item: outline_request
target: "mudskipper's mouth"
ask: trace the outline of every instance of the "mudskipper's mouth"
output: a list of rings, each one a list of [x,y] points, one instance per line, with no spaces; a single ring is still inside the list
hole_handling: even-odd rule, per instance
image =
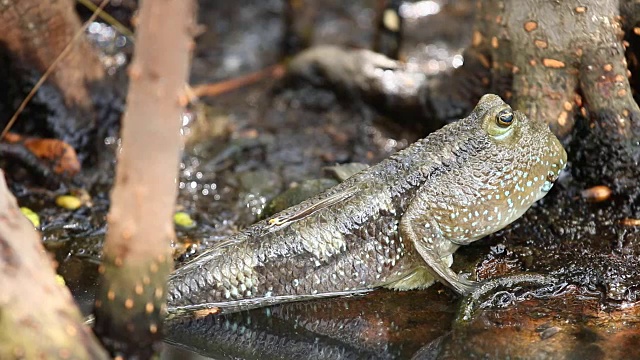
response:
[[[567,154],[559,141],[555,136],[551,135],[551,141],[549,144],[549,148],[554,150],[549,154],[554,161],[549,169],[544,183],[541,189],[542,192],[545,193],[551,190],[555,182],[558,178],[567,165]]]
[[[559,173],[554,173],[556,172],[549,171],[546,178],[541,190],[544,192],[546,192],[550,191],[553,186],[554,182],[558,179],[559,175]]]

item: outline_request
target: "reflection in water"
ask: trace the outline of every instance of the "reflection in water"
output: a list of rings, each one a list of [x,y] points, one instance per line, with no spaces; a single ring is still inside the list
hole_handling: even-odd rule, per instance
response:
[[[422,346],[429,345],[419,352],[422,358],[428,358],[430,343],[438,339],[449,330],[454,313],[455,299],[437,286],[429,290],[404,292],[377,291],[367,295],[287,304],[220,316],[209,316],[198,319],[180,319],[169,322],[167,326],[168,342],[207,356],[232,359],[299,359],[303,358],[324,359],[380,359],[411,358]]]
[[[416,19],[427,16],[434,15],[440,12],[441,6],[439,2],[428,0],[430,1],[420,1],[413,3],[403,3],[400,7],[400,12],[401,16],[405,19]]]

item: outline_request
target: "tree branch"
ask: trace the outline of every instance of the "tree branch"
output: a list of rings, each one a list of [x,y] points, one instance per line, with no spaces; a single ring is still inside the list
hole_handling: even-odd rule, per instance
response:
[[[89,328],[84,325],[79,311],[66,287],[56,283],[54,269],[41,243],[40,237],[31,224],[21,213],[13,196],[7,188],[4,178],[4,174],[0,169],[0,290],[0,355],[2,359],[22,358],[26,359],[41,358],[108,359],[107,355]]]
[[[136,38],[137,47],[129,72],[131,81],[127,101],[127,109],[122,124],[122,150],[118,159],[116,180],[111,197],[111,207],[108,217],[109,227],[104,248],[103,263],[99,269],[101,278],[95,306],[96,323],[95,331],[114,356],[147,358],[153,355],[153,346],[161,340],[161,327],[165,311],[166,279],[172,267],[170,242],[174,235],[172,217],[176,194],[176,179],[181,146],[180,119],[183,106],[179,99],[188,75],[195,5],[192,1],[178,0],[142,1]]]

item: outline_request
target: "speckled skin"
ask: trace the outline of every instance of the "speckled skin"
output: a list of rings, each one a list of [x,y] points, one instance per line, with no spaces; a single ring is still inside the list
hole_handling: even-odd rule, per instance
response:
[[[437,278],[461,294],[473,290],[474,283],[458,277],[449,267],[456,249],[502,228],[516,219],[536,201],[544,196],[566,163],[566,153],[546,124],[530,121],[521,113],[514,111],[496,95],[485,95],[470,115],[435,132],[386,160],[359,173],[321,194],[250,227],[204,253],[172,274],[169,280],[168,304],[170,311],[193,310],[218,307],[223,311],[232,311],[282,302],[354,293],[384,287],[405,290],[429,286]]]

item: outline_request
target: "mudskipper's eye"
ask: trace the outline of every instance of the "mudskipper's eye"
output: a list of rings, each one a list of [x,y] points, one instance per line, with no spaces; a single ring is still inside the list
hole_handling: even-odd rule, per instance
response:
[[[513,120],[513,112],[509,109],[505,109],[501,111],[496,115],[496,121],[499,126],[504,128],[508,127],[512,124]]]

